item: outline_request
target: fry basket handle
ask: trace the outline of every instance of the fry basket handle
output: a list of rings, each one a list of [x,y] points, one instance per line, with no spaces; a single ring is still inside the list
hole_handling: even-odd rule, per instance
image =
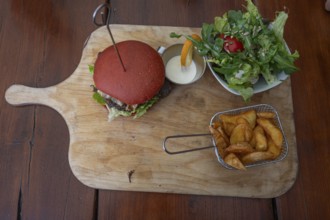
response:
[[[212,148],[214,148],[214,145],[210,146],[194,148],[186,150],[176,151],[172,151],[168,150],[167,145],[166,147],[166,143],[169,139],[184,138],[189,137],[206,136],[213,136],[209,133],[206,133],[202,134],[194,134],[182,135],[178,135],[168,136],[164,138],[163,143],[163,149],[166,153],[171,155],[176,154],[186,153],[189,152],[202,150]]]

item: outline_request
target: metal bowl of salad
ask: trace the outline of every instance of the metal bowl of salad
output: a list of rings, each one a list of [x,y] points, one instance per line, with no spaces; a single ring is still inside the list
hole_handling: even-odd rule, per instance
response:
[[[208,66],[214,76],[220,84],[230,92],[237,95],[241,95],[245,101],[249,101],[254,94],[268,90],[280,84],[299,68],[294,65],[294,61],[300,56],[298,52],[291,53],[283,37],[284,27],[289,15],[283,11],[277,13],[275,19],[271,22],[263,19],[257,8],[250,0],[246,0],[246,10],[243,12],[239,10],[230,10],[220,17],[215,17],[214,22],[210,24],[204,23],[201,32],[201,41],[194,40],[189,35],[185,37],[191,40],[201,55],[206,57]],[[179,37],[182,35],[177,35],[173,33],[171,37]]]

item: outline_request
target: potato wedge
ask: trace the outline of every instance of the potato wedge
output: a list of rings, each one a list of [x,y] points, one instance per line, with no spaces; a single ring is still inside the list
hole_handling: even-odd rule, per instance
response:
[[[254,110],[248,110],[250,111],[243,112],[237,115],[233,115],[225,114],[219,116],[219,117],[222,122],[224,130],[228,136],[230,136],[232,131],[236,126],[238,124],[237,120],[240,118],[244,118],[248,123],[251,129],[252,129],[255,127],[256,123],[256,111]]]
[[[225,151],[225,148],[227,148],[228,144],[225,139],[218,130],[214,128],[211,126],[209,126],[209,129],[215,141],[215,142],[218,152],[223,159],[227,154]]]
[[[236,126],[236,124],[227,122],[224,122],[223,124],[223,128],[227,136],[230,136],[233,130]]]
[[[230,137],[230,144],[234,144],[242,142],[248,142],[252,139],[253,133],[253,132],[249,125],[244,123],[243,124],[239,124],[234,128]]]
[[[256,111],[254,110],[251,110],[247,111],[238,115],[239,116],[245,118],[248,122],[252,130],[255,127],[256,123],[256,117],[257,119]]]
[[[246,170],[246,168],[240,160],[235,154],[231,153],[227,155],[224,159],[225,162],[229,165],[239,170]]]
[[[257,112],[256,110],[249,110],[235,115],[231,113],[219,115],[220,120],[213,123],[213,131],[211,127],[210,129],[216,143],[219,154],[224,160],[228,164],[238,169],[246,169],[245,166],[255,164],[261,161],[274,160],[279,157],[282,151],[284,139],[283,133],[277,125],[276,120],[276,112],[266,111]]]
[[[267,160],[271,160],[273,158],[273,154],[270,152],[256,151],[245,155],[241,158],[241,162],[246,165],[247,164],[252,164],[261,161]]]
[[[240,117],[237,115],[231,115],[227,114],[223,114],[219,116],[220,120],[224,123],[230,123],[235,125],[236,123],[237,117]]]
[[[275,159],[281,154],[282,150],[282,146],[280,147],[276,146],[272,139],[269,138],[268,141],[268,148],[267,152],[269,152],[273,154],[273,158],[271,159]]]
[[[257,125],[253,131],[253,135],[252,139],[253,139],[252,143],[254,144],[254,148],[259,151],[266,151],[267,149],[267,139],[265,135],[265,133],[262,127],[258,125]]]
[[[225,132],[228,136],[230,136],[232,131],[235,127],[236,126],[236,122],[237,116],[230,115],[226,115],[224,114],[219,116],[222,123],[223,128]]]
[[[257,117],[262,118],[272,119],[276,117],[274,116],[276,116],[274,112],[258,112],[257,115]]]
[[[281,147],[283,143],[283,139],[284,139],[283,135],[280,129],[275,125],[268,119],[263,118],[259,118],[258,117],[257,122],[265,131],[271,138],[274,142],[276,146]]]
[[[218,127],[217,129],[224,139],[227,145],[231,144],[230,143],[230,141],[228,137],[222,128],[223,127]]]
[[[249,153],[254,152],[254,150],[250,144],[246,142],[240,142],[242,143],[233,144],[229,145],[225,150],[225,152],[230,153],[245,154]]]
[[[217,129],[217,128],[222,126],[221,122],[219,121],[215,121],[217,122],[213,122],[212,125],[213,128]]]
[[[249,125],[249,122],[243,117],[238,117],[236,121],[237,126],[239,124],[244,124]]]
[[[249,143],[253,149],[256,149],[256,138],[254,134],[253,135]]]

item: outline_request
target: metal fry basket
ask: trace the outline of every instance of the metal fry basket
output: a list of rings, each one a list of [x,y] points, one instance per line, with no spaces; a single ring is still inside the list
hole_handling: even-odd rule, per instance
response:
[[[224,167],[228,169],[235,169],[226,163],[225,162],[219,153],[214,139],[212,135],[209,133],[207,134],[196,134],[178,135],[168,136],[164,139],[163,144],[163,148],[166,153],[171,154],[179,154],[184,153],[211,148],[214,148],[216,156],[220,164]],[[210,121],[210,126],[215,122],[221,122],[220,115],[226,114],[227,115],[236,115],[250,110],[254,110],[258,113],[259,112],[271,112],[275,114],[274,120],[275,124],[280,130],[283,136],[282,152],[276,159],[272,160],[261,161],[251,164],[245,165],[245,168],[258,166],[278,162],[282,160],[287,156],[288,152],[288,145],[278,113],[275,108],[270,105],[266,104],[260,104],[256,105],[250,106],[219,112],[214,114]],[[201,136],[208,136],[208,134],[211,138],[212,145],[204,147],[200,147],[186,150],[176,151],[171,151],[168,149],[166,144],[169,139],[180,138],[194,137]]]
[[[274,160],[260,161],[252,164],[246,165],[245,165],[247,168],[250,167],[258,166],[276,162],[283,160],[286,156],[288,152],[288,146],[286,138],[283,129],[278,113],[275,108],[270,105],[266,104],[259,104],[257,105],[250,106],[219,112],[217,113],[211,118],[210,125],[215,122],[217,121],[221,121],[219,116],[224,114],[231,115],[236,115],[250,110],[254,110],[258,113],[259,112],[270,112],[275,113],[275,116],[274,121],[277,127],[281,130],[283,137],[282,151],[280,155]],[[225,167],[229,169],[233,169],[234,168],[224,162],[223,158],[220,155],[216,147],[215,148],[215,152],[219,162]],[[215,146],[215,140],[212,138],[213,145]]]

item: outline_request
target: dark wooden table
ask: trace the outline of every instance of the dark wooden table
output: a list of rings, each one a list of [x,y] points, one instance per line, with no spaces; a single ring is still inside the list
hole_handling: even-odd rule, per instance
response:
[[[93,189],[83,185],[73,176],[68,161],[69,133],[63,118],[52,109],[40,106],[12,107],[4,99],[5,90],[11,85],[17,83],[35,87],[44,87],[56,84],[67,78],[75,69],[80,59],[84,42],[91,32],[96,29],[91,20],[94,9],[102,2],[73,0],[69,1],[46,0],[36,1],[1,0],[0,19],[0,168],[0,219],[330,219],[330,112],[330,73],[330,14],[324,10],[324,1],[272,0],[255,1],[264,17],[272,19],[275,11],[282,10],[284,6],[289,13],[285,34],[286,40],[292,49],[297,49],[302,57],[296,62],[301,70],[291,77],[297,145],[299,160],[299,172],[294,186],[285,194],[277,198],[270,199],[234,198],[230,197],[185,195],[135,192],[125,192]],[[144,0],[126,1],[112,0],[113,12],[112,23],[198,27],[204,22],[212,22],[214,17],[230,9],[241,9],[244,0],[168,0]]]

